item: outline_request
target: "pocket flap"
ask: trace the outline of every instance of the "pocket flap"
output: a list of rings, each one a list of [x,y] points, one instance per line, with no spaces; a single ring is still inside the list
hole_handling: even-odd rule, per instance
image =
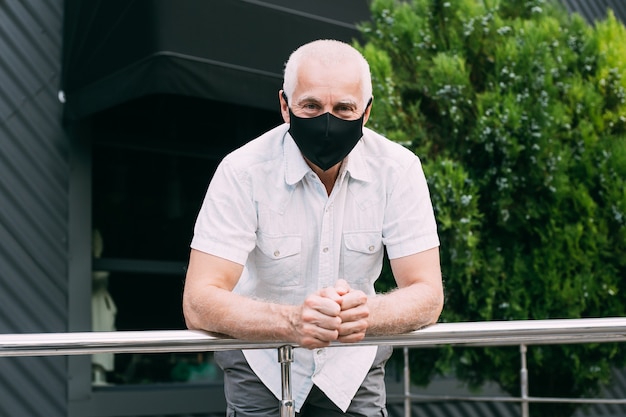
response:
[[[257,247],[268,257],[274,259],[280,259],[295,255],[301,252],[301,236],[270,236],[259,234],[257,238]]]
[[[382,243],[380,232],[346,232],[344,235],[344,243],[347,249],[358,252],[365,253],[376,253],[381,249]]]

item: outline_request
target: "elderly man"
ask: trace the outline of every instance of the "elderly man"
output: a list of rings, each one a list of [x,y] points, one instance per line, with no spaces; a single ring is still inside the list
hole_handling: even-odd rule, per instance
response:
[[[283,89],[278,94],[283,123],[225,157],[215,173],[196,222],[184,294],[183,306],[188,327],[248,340],[293,342],[306,349],[295,349],[292,377],[296,413],[301,416],[387,416],[385,405],[384,366],[391,353],[390,347],[350,345],[369,335],[399,334],[436,322],[442,310],[443,292],[438,250],[439,242],[429,193],[419,159],[414,154],[365,127],[372,107],[372,87],[369,65],[362,55],[350,45],[334,40],[319,40],[303,45],[291,54],[285,68]],[[217,352],[215,358],[224,371],[228,416],[277,416],[280,393],[280,370],[275,349]],[[398,289],[386,294],[375,294],[373,284],[380,275],[385,248]]]

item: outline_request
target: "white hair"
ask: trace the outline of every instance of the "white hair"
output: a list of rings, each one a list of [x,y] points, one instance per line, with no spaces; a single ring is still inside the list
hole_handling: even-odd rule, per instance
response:
[[[292,96],[296,87],[298,70],[302,61],[311,58],[317,59],[325,65],[334,65],[348,61],[354,61],[358,63],[360,70],[360,83],[364,102],[363,104],[365,108],[372,96],[372,86],[370,68],[367,61],[360,52],[350,45],[340,41],[327,39],[310,42],[301,46],[292,53],[285,65],[284,74],[283,91],[289,100]]]

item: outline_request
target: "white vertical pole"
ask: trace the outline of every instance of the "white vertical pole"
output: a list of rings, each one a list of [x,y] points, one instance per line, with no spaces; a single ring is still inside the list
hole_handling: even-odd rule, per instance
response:
[[[280,417],[295,417],[295,411],[294,402],[292,398],[291,379],[291,364],[293,361],[293,347],[288,345],[286,346],[282,346],[278,348],[278,360],[281,365],[281,382],[282,398],[280,402]]]
[[[528,387],[528,375],[526,355],[527,350],[527,346],[523,343],[520,347],[521,362],[520,377],[521,399],[521,411],[522,417],[529,417],[529,410]]]
[[[403,347],[404,363],[404,415],[406,417],[411,417],[411,406],[410,379],[409,356],[409,351],[408,347]]]

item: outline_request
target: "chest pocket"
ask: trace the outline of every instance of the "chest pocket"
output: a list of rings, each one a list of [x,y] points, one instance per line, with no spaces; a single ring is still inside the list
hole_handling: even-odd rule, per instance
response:
[[[292,235],[278,236],[270,236],[260,233],[257,237],[257,255],[255,259],[259,279],[267,285],[280,287],[289,286],[297,286],[301,284],[302,280],[301,237]]]
[[[360,289],[367,293],[380,274],[382,267],[383,248],[382,237],[379,231],[373,232],[360,232],[344,232],[343,237],[343,258],[342,267],[343,277],[351,284],[358,284]]]

